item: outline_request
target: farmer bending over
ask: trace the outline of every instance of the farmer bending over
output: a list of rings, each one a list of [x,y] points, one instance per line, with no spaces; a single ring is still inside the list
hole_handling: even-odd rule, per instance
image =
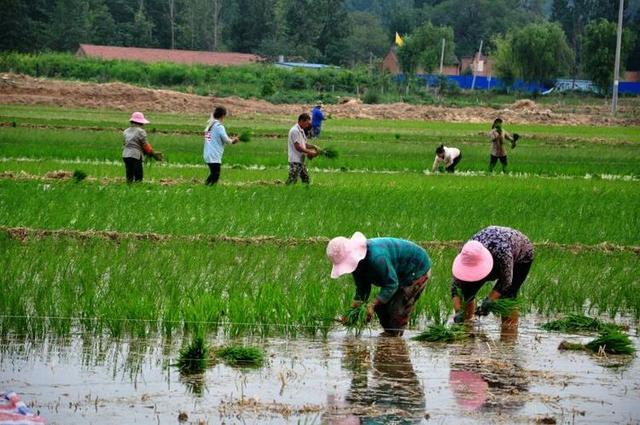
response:
[[[520,232],[512,228],[496,226],[489,226],[475,234],[464,246],[453,262],[452,270],[453,276],[451,291],[455,313],[454,322],[458,323],[471,320],[474,315],[483,316],[488,315],[491,303],[501,298],[515,299],[521,286],[526,279],[534,258],[534,247],[527,237]],[[477,292],[486,282],[497,280],[493,289],[480,305],[476,309],[474,299]],[[514,310],[511,315],[502,318],[503,332],[509,329],[513,330],[517,329],[519,316],[518,310]],[[464,309],[462,297],[466,302]]]
[[[335,279],[344,274],[351,273],[356,286],[356,291],[352,306],[358,307],[369,299],[372,285],[379,286],[381,289],[374,302],[367,305],[367,320],[370,320],[375,311],[384,330],[382,336],[401,336],[416,302],[420,297],[431,274],[431,261],[426,251],[411,241],[389,237],[368,239],[360,232],[356,232],[350,239],[343,237],[337,237],[329,241],[326,252],[333,265],[331,277]]]
[[[493,173],[498,160],[500,160],[502,168],[502,172],[505,173],[507,166],[507,154],[504,144],[505,139],[511,141],[511,145],[512,149],[515,148],[518,135],[515,133],[513,137],[502,128],[502,119],[498,117],[493,122],[491,131],[488,134],[492,143],[490,158],[489,171]]]
[[[307,169],[304,163],[305,156],[311,159],[318,155],[318,147],[307,142],[307,137],[304,130],[311,128],[311,119],[308,113],[303,113],[298,118],[297,124],[293,126],[289,132],[288,139],[288,151],[289,173],[286,184],[292,184],[296,182],[299,175],[303,183],[308,184],[310,181]]]
[[[158,160],[162,160],[161,154],[155,152],[150,144],[147,140],[147,135],[142,126],[149,123],[141,112],[134,112],[130,118],[130,127],[124,130],[123,150],[122,155],[125,166],[127,183],[143,181],[143,159],[145,154],[152,156]]]
[[[455,168],[461,159],[461,153],[459,149],[451,147],[447,147],[442,144],[435,150],[436,156],[432,168],[432,172],[436,171],[440,165],[440,164],[444,162],[444,165],[447,172],[451,173],[455,173]]]

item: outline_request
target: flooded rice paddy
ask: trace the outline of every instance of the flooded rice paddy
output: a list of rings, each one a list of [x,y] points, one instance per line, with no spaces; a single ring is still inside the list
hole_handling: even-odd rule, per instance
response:
[[[289,423],[318,424],[571,423],[640,423],[640,362],[636,357],[624,356],[599,357],[585,352],[561,352],[556,348],[563,339],[584,343],[593,337],[544,332],[538,328],[540,321],[528,316],[523,319],[516,341],[501,339],[496,319],[484,319],[475,326],[472,340],[449,345],[420,343],[409,339],[417,331],[408,331],[403,338],[378,338],[378,331],[365,332],[359,339],[341,332],[332,332],[327,339],[271,339],[234,341],[263,347],[267,355],[266,365],[259,369],[239,369],[220,364],[210,367],[204,374],[184,376],[174,366],[182,340],[136,339],[116,340],[78,335],[63,339],[27,340],[16,337],[5,338],[0,345],[0,389],[13,389],[51,424],[103,424],[126,423],[172,424],[240,424],[251,423],[282,424]],[[636,348],[640,348],[636,327],[632,326],[630,333]],[[209,343],[216,346],[230,341],[211,337]]]

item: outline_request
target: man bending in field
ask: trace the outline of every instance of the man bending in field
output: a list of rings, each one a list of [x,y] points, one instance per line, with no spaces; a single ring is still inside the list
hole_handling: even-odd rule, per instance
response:
[[[318,155],[318,147],[307,142],[307,137],[304,130],[311,128],[311,119],[308,113],[303,113],[298,118],[297,124],[293,126],[289,132],[288,139],[288,151],[289,173],[286,184],[292,184],[296,182],[299,176],[303,183],[309,184],[310,180],[307,169],[304,162],[307,156],[310,160]]]

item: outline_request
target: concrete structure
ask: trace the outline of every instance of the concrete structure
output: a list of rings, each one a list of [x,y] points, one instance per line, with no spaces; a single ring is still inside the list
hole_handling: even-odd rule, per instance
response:
[[[139,61],[148,63],[159,62],[167,62],[185,64],[218,65],[222,66],[237,65],[260,62],[265,60],[259,56],[251,54],[227,52],[217,52],[160,49],[92,45],[82,43],[76,53],[77,56],[82,56],[112,60],[124,60]]]

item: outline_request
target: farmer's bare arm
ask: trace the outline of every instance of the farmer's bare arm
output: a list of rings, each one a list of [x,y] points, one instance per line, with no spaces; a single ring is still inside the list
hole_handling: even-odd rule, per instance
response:
[[[438,157],[436,157],[433,164],[432,169],[431,171],[434,172],[437,170],[439,163],[440,162]]]
[[[312,157],[317,156],[317,152],[314,150],[303,147],[301,144],[296,142],[295,144],[294,142],[294,146],[297,151],[305,154],[310,157]]]

